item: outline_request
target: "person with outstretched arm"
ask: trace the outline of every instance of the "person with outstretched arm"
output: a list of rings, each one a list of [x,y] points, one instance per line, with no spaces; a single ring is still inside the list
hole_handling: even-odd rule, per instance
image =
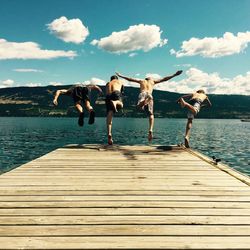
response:
[[[90,101],[89,94],[91,90],[96,90],[101,94],[102,92],[101,88],[96,85],[90,84],[88,85],[75,85],[68,89],[61,89],[56,91],[53,101],[53,103],[56,107],[58,104],[58,99],[60,95],[64,95],[69,96],[73,99],[75,107],[77,110],[79,114],[78,123],[79,127],[84,125],[84,113],[83,104],[89,113],[89,119],[88,124],[93,124],[95,120],[95,112],[92,106],[91,107]]]
[[[137,107],[141,109],[142,110],[146,111],[149,117],[149,124],[148,139],[150,142],[153,138],[154,115],[153,110],[153,105],[154,105],[152,93],[153,91],[154,85],[167,81],[181,74],[183,70],[178,71],[172,75],[164,77],[160,79],[153,79],[152,77],[148,77],[144,79],[138,79],[125,76],[117,72],[116,71],[116,75],[128,81],[134,82],[139,84],[140,86],[140,93],[138,99]]]

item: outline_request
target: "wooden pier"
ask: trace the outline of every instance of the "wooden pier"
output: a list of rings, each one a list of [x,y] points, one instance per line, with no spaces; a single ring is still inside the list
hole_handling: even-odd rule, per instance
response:
[[[154,249],[250,249],[250,178],[239,173],[222,164],[214,165],[210,159],[196,152],[179,147],[161,146],[116,146],[110,147],[98,145],[73,145],[58,149],[52,152],[0,176],[0,249]]]

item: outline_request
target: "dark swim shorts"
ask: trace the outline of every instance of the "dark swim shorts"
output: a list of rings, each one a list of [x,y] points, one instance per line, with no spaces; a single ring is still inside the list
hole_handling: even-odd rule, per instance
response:
[[[106,95],[105,104],[106,102],[106,108],[107,112],[112,111],[114,111],[114,109],[113,105],[111,101],[118,101],[116,100],[122,101],[122,95],[120,91],[113,91],[115,92],[110,93],[112,94]]]
[[[88,97],[89,91],[88,87],[84,86],[75,86],[70,89],[69,89],[68,93],[70,94],[73,99],[74,103],[76,103],[80,101],[84,101],[89,100],[89,95]]]

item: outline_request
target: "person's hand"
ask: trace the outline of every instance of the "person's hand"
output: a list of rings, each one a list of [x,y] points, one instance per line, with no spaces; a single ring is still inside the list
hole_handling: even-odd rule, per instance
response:
[[[54,98],[53,103],[56,107],[58,104],[57,100],[55,99]]]
[[[181,74],[182,74],[183,71],[181,70],[178,71],[174,74],[177,76]]]

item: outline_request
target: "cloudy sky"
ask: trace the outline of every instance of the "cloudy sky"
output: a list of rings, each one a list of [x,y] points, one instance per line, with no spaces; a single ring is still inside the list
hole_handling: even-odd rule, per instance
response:
[[[81,82],[104,85],[115,71],[131,77],[144,78],[150,75],[155,78],[163,77],[171,74],[180,69],[184,71],[182,75],[170,81],[156,85],[157,89],[175,92],[188,93],[203,88],[209,93],[226,94],[237,94],[250,95],[250,0],[119,0],[45,0],[41,1],[25,0],[1,0],[0,17],[0,87],[62,85],[75,84]],[[128,82],[124,85],[139,87]]]

